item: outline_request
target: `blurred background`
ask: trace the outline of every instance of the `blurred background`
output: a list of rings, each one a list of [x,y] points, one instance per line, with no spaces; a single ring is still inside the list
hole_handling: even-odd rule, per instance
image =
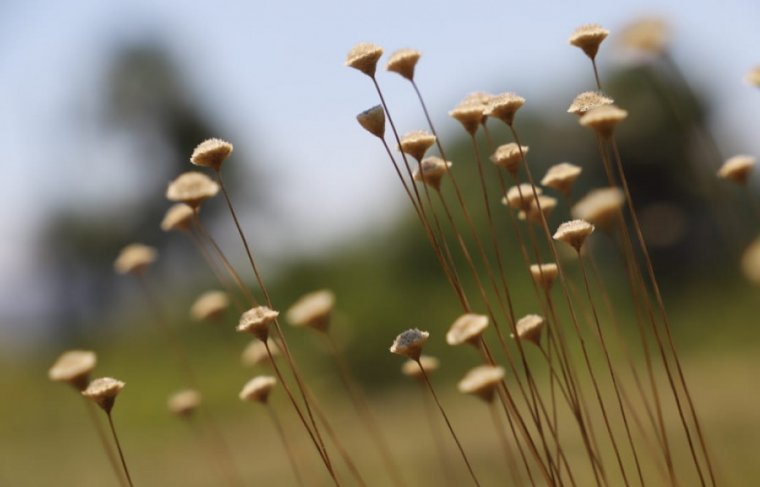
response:
[[[222,137],[236,146],[223,171],[278,308],[284,309],[303,293],[326,286],[338,295],[335,331],[355,372],[375,402],[382,423],[406,407],[410,387],[398,373],[400,361],[385,351],[397,332],[416,325],[438,334],[429,346],[447,359],[439,377],[456,413],[465,414],[469,399],[456,397],[451,386],[475,358],[447,350],[441,337],[459,311],[381,146],[355,122],[356,114],[378,102],[368,78],[342,65],[346,53],[356,42],[371,41],[391,51],[408,46],[424,52],[415,78],[471,202],[479,197],[467,138],[447,112],[470,91],[515,91],[528,100],[517,119],[536,174],[563,160],[585,168],[577,194],[605,183],[593,140],[565,110],[576,94],[594,88],[590,62],[566,40],[577,25],[596,21],[613,32],[597,57],[607,93],[631,113],[619,139],[645,232],[650,243],[687,373],[729,485],[752,485],[760,471],[753,459],[760,436],[760,416],[755,410],[760,294],[740,276],[739,255],[759,231],[747,192],[713,178],[718,167],[729,155],[760,153],[760,92],[742,79],[758,62],[760,4],[751,1],[693,2],[686,9],[681,2],[446,2],[318,3],[133,1],[11,2],[4,2],[0,19],[0,144],[7,183],[1,194],[0,297],[0,485],[111,485],[110,471],[76,399],[64,388],[46,382],[46,370],[59,353],[71,347],[97,350],[100,373],[121,378],[129,384],[120,403],[126,447],[142,485],[214,485],[213,475],[199,471],[189,433],[166,416],[166,396],[178,387],[173,362],[134,281],[113,274],[112,261],[123,246],[136,240],[157,247],[161,258],[148,275],[159,299],[191,351],[207,401],[219,419],[242,469],[268,485],[280,485],[284,459],[269,450],[254,458],[256,441],[274,441],[270,425],[235,397],[252,372],[238,365],[246,340],[231,331],[238,318],[231,313],[217,326],[191,322],[187,312],[196,295],[217,285],[188,240],[160,231],[166,183],[189,166],[191,149],[207,137]],[[667,22],[670,37],[666,57],[636,56],[616,43],[616,34],[628,21],[653,15]],[[408,81],[384,71],[378,77],[401,133],[427,127]],[[318,391],[332,392],[337,386],[322,345],[305,331],[287,330]],[[203,217],[247,280],[246,260],[222,200],[209,202]],[[624,283],[610,248],[607,254],[609,285],[624,297]],[[522,313],[530,312],[530,287],[517,280]],[[401,441],[398,449],[426,458],[427,448]],[[335,416],[350,430],[351,418],[336,399]],[[416,420],[411,415],[386,428],[395,433]],[[748,183],[757,198],[758,175]]]

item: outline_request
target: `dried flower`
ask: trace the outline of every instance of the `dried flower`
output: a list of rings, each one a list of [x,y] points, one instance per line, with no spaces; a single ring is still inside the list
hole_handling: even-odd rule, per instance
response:
[[[420,130],[407,133],[401,139],[399,147],[399,150],[412,156],[418,161],[421,161],[427,151],[436,141],[436,137],[428,132]]]
[[[268,364],[270,359],[264,342],[257,339],[251,341],[241,354],[241,363],[246,366],[254,366],[262,364]],[[280,355],[280,350],[275,341],[274,342],[271,338],[266,342],[273,357]]]
[[[518,214],[518,219],[534,222],[541,222],[541,214],[543,213],[544,218],[548,218],[552,212],[556,207],[558,203],[556,198],[549,196],[539,195],[538,199],[533,198],[527,210],[521,210]]]
[[[570,195],[573,186],[576,180],[583,170],[580,167],[567,162],[563,162],[552,166],[548,169],[546,174],[541,181],[542,185],[556,190],[566,196]]]
[[[522,184],[509,188],[506,195],[502,199],[502,204],[503,204],[512,208],[525,211],[529,210],[531,204],[534,200],[536,195],[542,195],[542,189],[526,183]]]
[[[389,59],[386,66],[386,71],[396,72],[408,80],[413,81],[415,68],[418,61],[421,56],[421,52],[413,49],[399,49],[392,54]]]
[[[245,384],[239,395],[239,396],[242,401],[259,402],[263,404],[267,403],[269,396],[277,381],[273,376],[257,376]]]
[[[553,237],[556,240],[566,243],[576,249],[579,253],[586,239],[594,230],[594,226],[583,220],[577,219],[562,223],[558,228]]]
[[[625,196],[622,190],[616,187],[608,187],[593,190],[588,193],[574,205],[570,212],[573,218],[584,220],[589,222],[596,226],[608,231],[615,223],[625,202]]]
[[[756,159],[753,157],[745,155],[737,155],[726,160],[717,173],[721,179],[728,180],[744,185],[747,181],[751,172],[756,164]]]
[[[268,338],[269,329],[269,325],[275,321],[279,315],[279,312],[273,310],[266,306],[257,306],[248,310],[241,315],[237,329],[237,331],[250,333],[263,341]]]
[[[151,264],[157,259],[157,252],[155,248],[138,243],[134,243],[126,246],[121,250],[114,262],[114,268],[117,273],[122,274],[128,274],[141,275],[147,268]]]
[[[165,197],[171,201],[184,203],[195,209],[204,201],[216,195],[220,189],[219,185],[203,173],[195,171],[184,172],[168,185]]]
[[[540,341],[543,329],[545,326],[545,319],[541,316],[534,314],[530,314],[519,319],[515,325],[515,327],[517,334],[517,338],[521,340],[527,340],[540,347]]]
[[[449,113],[450,116],[460,122],[468,133],[475,134],[479,126],[485,122],[486,118],[485,112],[487,105],[494,96],[484,92],[476,92],[468,95],[452,110]]]
[[[489,323],[489,318],[485,315],[467,313],[458,317],[449,329],[446,335],[446,340],[449,345],[456,346],[467,343],[478,347],[482,335]]]
[[[287,320],[294,326],[305,326],[313,328],[320,331],[326,331],[329,327],[331,314],[335,304],[335,296],[333,292],[327,289],[323,289],[303,295],[287,310],[286,315]]]
[[[48,371],[48,376],[50,380],[57,382],[64,382],[71,385],[80,391],[84,390],[88,384],[90,374],[97,364],[97,357],[95,353],[91,351],[77,350],[72,350],[62,353]]]
[[[608,30],[597,24],[586,24],[577,28],[569,38],[569,43],[574,46],[579,47],[590,59],[594,60],[598,52],[599,46],[609,34]]]
[[[370,133],[381,139],[384,139],[385,127],[385,111],[381,105],[377,105],[364,111],[357,115],[357,120],[362,127]]]
[[[498,147],[494,153],[490,156],[490,160],[496,165],[504,168],[511,174],[513,178],[516,178],[519,171],[520,163],[529,150],[529,146],[519,146],[515,143],[508,143]]]
[[[544,264],[531,264],[530,269],[531,275],[534,281],[546,291],[550,290],[558,274],[558,268],[556,263],[548,263]]]
[[[350,50],[345,61],[345,65],[356,69],[369,76],[374,78],[376,70],[377,62],[383,53],[383,49],[376,45],[369,43],[359,43]]]
[[[109,414],[114,404],[115,399],[124,387],[126,383],[109,377],[94,379],[81,393],[82,395],[98,404],[105,412]]]
[[[429,337],[429,333],[426,331],[422,331],[416,328],[405,331],[398,335],[393,342],[389,350],[392,353],[404,356],[414,360],[419,360],[423,346]]]
[[[403,374],[417,380],[423,380],[423,369],[425,374],[428,374],[438,369],[440,364],[439,360],[431,356],[421,355],[418,361],[410,359],[404,362],[401,369]]]
[[[208,291],[199,296],[191,307],[190,314],[193,319],[197,321],[210,321],[215,320],[223,316],[226,311],[229,307],[230,302],[226,293],[221,291],[213,290],[215,291]]]
[[[752,242],[744,252],[742,257],[741,266],[742,271],[746,278],[752,283],[760,285],[760,236]]]
[[[670,34],[668,26],[662,19],[656,18],[643,18],[632,22],[623,27],[618,37],[618,42],[626,48],[650,55],[660,55],[664,53],[668,45]]]
[[[161,229],[166,232],[175,230],[188,231],[191,229],[194,211],[191,207],[183,203],[178,203],[171,206],[167,211],[160,225]]]
[[[610,105],[614,103],[614,100],[600,92],[596,91],[587,91],[576,96],[566,112],[581,116],[593,109],[602,106]]]
[[[167,402],[167,407],[170,413],[173,415],[184,418],[191,416],[200,405],[201,401],[201,395],[198,391],[191,389],[187,389],[175,393],[170,396]]]
[[[230,143],[220,139],[212,138],[204,141],[195,148],[190,159],[191,163],[198,166],[209,167],[216,171],[220,170],[222,164],[233,151],[233,147]]]
[[[756,87],[760,87],[760,66],[756,66],[756,67],[749,71],[745,77],[746,82]]]
[[[475,395],[487,402],[492,402],[494,398],[496,389],[501,383],[505,374],[503,367],[488,365],[481,365],[470,370],[458,384],[458,390],[463,393]]]
[[[429,156],[421,161],[418,167],[414,169],[413,178],[417,181],[423,181],[436,190],[439,190],[443,176],[447,173],[452,164],[450,161],[445,161],[441,158],[436,156]]]
[[[514,93],[503,93],[493,96],[489,101],[484,112],[485,116],[496,118],[510,126],[513,124],[515,113],[525,104],[525,99]]]
[[[598,135],[604,139],[609,139],[612,135],[616,126],[628,116],[628,112],[614,105],[602,105],[586,112],[579,120],[580,125],[593,129]]]

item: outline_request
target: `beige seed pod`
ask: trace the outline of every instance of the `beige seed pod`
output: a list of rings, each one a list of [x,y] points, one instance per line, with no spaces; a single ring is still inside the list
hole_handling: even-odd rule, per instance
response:
[[[558,228],[553,237],[554,239],[565,243],[571,246],[579,253],[587,237],[595,230],[593,225],[583,220],[576,219],[574,220],[562,223]]]
[[[592,109],[602,106],[611,105],[615,102],[613,99],[597,91],[587,91],[576,96],[566,112],[582,116]]]
[[[612,135],[616,126],[628,116],[628,112],[614,105],[603,105],[592,109],[585,113],[579,120],[580,125],[593,129],[602,139],[609,139]]]
[[[345,65],[356,69],[373,78],[376,72],[377,62],[383,53],[383,49],[376,45],[369,43],[359,43],[350,50],[345,61]]]
[[[756,163],[756,158],[746,155],[738,155],[730,158],[722,165],[717,174],[719,178],[731,181],[741,185],[745,185]]]
[[[192,226],[192,222],[194,215],[194,209],[183,203],[176,203],[168,209],[160,225],[161,229],[166,232],[177,230],[180,231],[189,231]]]
[[[268,338],[269,329],[269,325],[275,321],[280,313],[266,306],[257,306],[248,310],[241,315],[237,329],[238,332],[242,332],[251,333],[259,339],[263,341]]]
[[[508,143],[500,146],[496,149],[494,153],[490,156],[490,160],[496,165],[504,168],[511,174],[513,178],[517,177],[522,159],[529,151],[529,146],[519,146],[515,143]]]
[[[454,346],[465,344],[469,344],[477,347],[485,330],[488,326],[489,322],[489,316],[470,313],[462,315],[456,319],[449,329],[446,335],[446,340],[449,345]]]
[[[250,367],[260,365],[265,365],[270,363],[270,359],[265,345],[263,341],[254,338],[248,345],[241,354],[241,363],[245,366]],[[280,350],[276,342],[269,338],[267,342],[270,351],[273,357],[280,355]]]
[[[416,328],[405,331],[398,335],[393,342],[390,348],[390,352],[396,354],[401,355],[414,360],[419,360],[422,350],[422,348],[429,337],[429,333],[426,331],[422,331]]]
[[[400,49],[391,54],[386,66],[386,71],[395,72],[408,80],[413,81],[415,68],[417,63],[421,56],[421,52],[413,49]]]
[[[541,181],[542,185],[556,190],[569,198],[573,185],[583,170],[580,167],[567,162],[562,162],[551,166]]]
[[[277,380],[271,376],[259,376],[255,377],[245,384],[239,395],[239,396],[242,401],[259,402],[263,404],[267,403],[272,390],[277,383]]]
[[[559,273],[558,267],[556,263],[547,263],[543,264],[530,264],[530,272],[534,281],[546,291],[550,290]]]
[[[666,22],[659,18],[653,18],[651,17],[638,19],[628,24],[622,28],[617,40],[619,44],[628,49],[649,55],[660,55],[664,53],[667,48],[670,38],[670,31]]]
[[[530,314],[519,319],[515,325],[518,339],[529,341],[540,347],[541,335],[546,323],[544,317],[534,314]]]
[[[412,156],[419,162],[423,159],[426,152],[436,141],[436,137],[428,132],[420,130],[407,133],[401,139],[399,147],[399,150]]]
[[[492,402],[495,396],[496,390],[502,382],[505,375],[505,371],[502,367],[489,365],[481,365],[470,370],[458,384],[458,389],[461,393],[475,395],[487,402]]]
[[[171,201],[184,203],[195,209],[204,201],[216,195],[220,189],[219,185],[203,173],[195,171],[190,171],[182,174],[168,184],[166,194],[166,198]]]
[[[756,67],[749,71],[745,77],[745,81],[751,85],[756,87],[760,87],[760,66],[756,66]]]
[[[535,197],[531,202],[529,208],[526,210],[521,210],[518,214],[518,218],[521,220],[525,220],[536,223],[541,223],[541,215],[543,212],[544,218],[548,219],[550,215],[556,207],[558,203],[557,199],[550,196],[540,195],[536,201]]]
[[[617,222],[622,208],[625,203],[625,196],[622,190],[616,187],[608,187],[592,190],[588,193],[573,206],[571,210],[571,214],[574,218],[587,221],[608,232]]]
[[[404,362],[401,369],[402,373],[407,376],[417,380],[424,380],[423,372],[428,375],[439,368],[440,364],[439,360],[431,356],[421,355],[419,358],[419,365],[417,361],[410,359]]]
[[[128,274],[141,275],[157,258],[157,252],[155,248],[138,243],[134,243],[126,246],[121,250],[114,262],[114,268],[117,273],[122,274]]]
[[[509,92],[494,95],[489,101],[484,112],[485,116],[498,119],[510,126],[513,124],[515,113],[525,104],[525,99],[514,93]]]
[[[209,167],[216,171],[220,170],[222,164],[233,151],[233,147],[230,143],[218,138],[210,138],[200,143],[194,150],[190,159],[191,163],[198,166]]]
[[[183,418],[187,418],[191,416],[201,404],[201,394],[197,391],[193,389],[186,389],[173,394],[168,398],[167,407],[170,414]]]
[[[542,189],[526,183],[522,183],[517,186],[510,187],[506,194],[502,199],[502,204],[511,208],[526,211],[530,209],[530,205],[534,200],[536,195],[542,195]]]
[[[286,311],[286,318],[293,326],[304,327],[309,327],[319,331],[326,332],[329,328],[332,312],[335,305],[335,296],[333,292],[327,289],[323,289],[303,295]]]
[[[102,377],[94,380],[80,393],[85,397],[91,400],[100,406],[105,412],[109,414],[113,407],[116,398],[124,387],[126,383],[109,377]]]
[[[385,111],[381,105],[377,105],[364,111],[357,115],[357,120],[362,127],[370,133],[381,139],[384,138],[386,118],[385,117]]]
[[[82,350],[69,350],[60,355],[48,371],[48,376],[51,381],[68,383],[80,391],[84,390],[88,386],[90,374],[97,364],[97,357],[95,352]]]
[[[448,172],[452,164],[450,161],[445,161],[441,158],[436,156],[429,156],[421,161],[420,165],[413,171],[413,179],[416,181],[422,181],[436,190],[440,190],[442,179]]]
[[[205,292],[197,298],[191,308],[190,313],[191,317],[197,321],[213,321],[222,317],[229,307],[230,303],[229,297],[225,292],[215,290]]]
[[[463,101],[456,106],[447,114],[459,122],[460,122],[466,131],[471,135],[476,133],[479,127],[483,123],[484,117],[485,105],[480,103]]]
[[[590,59],[594,60],[598,52],[599,46],[609,34],[608,30],[597,24],[586,24],[577,28],[570,37],[568,41],[571,45],[575,46],[583,50]]]
[[[743,273],[748,280],[754,284],[760,285],[760,237],[758,237],[750,244],[743,254],[741,262],[741,268]]]

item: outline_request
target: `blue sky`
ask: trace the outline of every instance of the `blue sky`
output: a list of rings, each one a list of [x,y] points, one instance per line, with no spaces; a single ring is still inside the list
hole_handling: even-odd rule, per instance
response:
[[[0,285],[5,290],[12,283],[18,294],[0,296],[0,338],[15,326],[14,316],[26,315],[45,297],[37,293],[40,271],[33,242],[45,214],[59,204],[115,204],[139,189],[141,178],[130,166],[131,151],[119,137],[100,137],[93,128],[99,84],[110,53],[124,43],[150,35],[168,45],[201,102],[229,133],[209,134],[229,138],[264,165],[271,181],[282,181],[277,206],[289,223],[287,234],[274,237],[269,246],[312,252],[391,221],[404,201],[379,147],[355,122],[355,114],[377,102],[370,82],[357,72],[342,67],[346,51],[358,41],[371,41],[387,48],[414,47],[424,52],[416,76],[444,136],[461,129],[444,115],[462,96],[474,90],[517,91],[531,103],[562,113],[574,93],[592,86],[586,58],[565,40],[580,23],[599,22],[614,31],[628,19],[646,13],[662,14],[674,27],[673,53],[700,89],[709,92],[717,109],[715,130],[743,143],[740,152],[760,155],[760,93],[742,83],[742,76],[760,61],[759,3],[751,0],[714,2],[649,1],[497,2],[337,2],[192,2],[145,0],[125,2],[71,1],[6,1],[0,21],[0,143],[6,187],[0,194],[0,220],[4,224],[0,250]],[[385,72],[380,77],[401,132],[425,126],[406,81]],[[606,45],[599,57],[602,66],[616,62]]]

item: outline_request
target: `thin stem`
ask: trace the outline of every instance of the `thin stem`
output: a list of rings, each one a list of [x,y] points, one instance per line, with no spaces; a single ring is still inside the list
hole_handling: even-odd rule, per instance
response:
[[[120,442],[113,422],[111,413],[107,412],[108,421],[117,449],[126,478],[129,486],[133,487],[133,483],[131,479],[130,473],[126,463]]]
[[[488,406],[494,426],[498,438],[507,462],[509,471],[515,486],[521,485],[521,480],[518,471],[517,465],[512,448],[507,437],[505,428],[495,404],[492,400],[488,405]]]
[[[298,485],[303,486],[304,484],[298,468],[294,453],[288,441],[284,430],[276,412],[272,406],[267,401],[264,405],[277,431],[291,465],[291,468],[298,484]]]
[[[427,420],[438,456],[444,478],[444,482],[448,485],[453,486],[457,485],[456,475],[449,460],[447,450],[444,443],[444,439],[437,423],[433,420],[435,413],[434,408],[423,381],[418,381],[419,388],[424,406],[424,415]]]
[[[86,409],[98,435],[101,445],[108,458],[110,465],[119,481],[122,486],[126,485],[126,483],[114,453],[111,445],[108,440],[101,424],[97,417],[94,403],[83,396],[81,397],[85,403]]]

